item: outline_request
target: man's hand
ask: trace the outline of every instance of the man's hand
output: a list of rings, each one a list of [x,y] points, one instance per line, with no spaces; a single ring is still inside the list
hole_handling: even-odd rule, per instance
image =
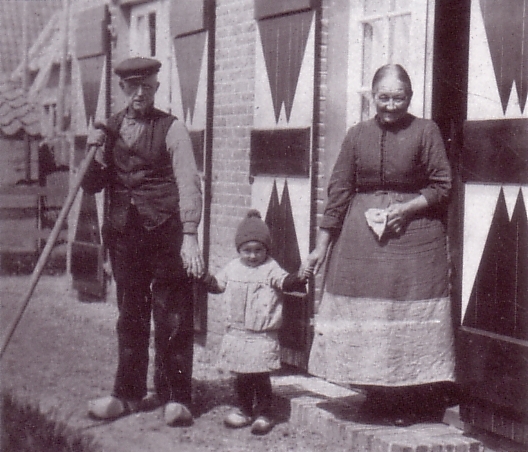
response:
[[[87,143],[87,148],[94,146],[98,148],[93,159],[101,165],[105,167],[107,164],[104,157],[104,148],[105,140],[106,136],[104,131],[100,129],[92,127],[88,132]]]
[[[88,133],[87,140],[87,144],[90,148],[90,146],[95,146],[100,147],[104,145],[106,136],[104,131],[100,129],[92,127],[89,131]]]
[[[183,241],[181,249],[181,254],[183,265],[186,270],[188,275],[200,278],[204,272],[204,264],[202,255],[199,246],[197,236],[196,234],[183,234]]]

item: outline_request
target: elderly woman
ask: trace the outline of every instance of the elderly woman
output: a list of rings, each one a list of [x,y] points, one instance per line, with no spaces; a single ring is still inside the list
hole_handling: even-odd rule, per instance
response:
[[[373,77],[372,91],[377,113],[375,118],[359,123],[348,131],[328,185],[328,202],[319,228],[316,246],[304,264],[316,273],[328,256],[324,292],[315,323],[315,335],[309,363],[309,372],[331,381],[360,387],[368,394],[361,412],[400,426],[440,417],[445,407],[439,399],[432,398],[434,383],[454,381],[453,333],[448,290],[448,262],[446,242],[446,207],[451,186],[451,171],[439,129],[433,121],[417,118],[407,112],[413,93],[409,75],[400,65],[391,64],[379,68]]]

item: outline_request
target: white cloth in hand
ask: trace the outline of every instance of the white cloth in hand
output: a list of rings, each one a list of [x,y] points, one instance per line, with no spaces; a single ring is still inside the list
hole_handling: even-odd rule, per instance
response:
[[[368,225],[376,235],[378,240],[380,240],[384,233],[386,228],[388,216],[387,212],[383,209],[372,208],[365,211],[365,217]]]

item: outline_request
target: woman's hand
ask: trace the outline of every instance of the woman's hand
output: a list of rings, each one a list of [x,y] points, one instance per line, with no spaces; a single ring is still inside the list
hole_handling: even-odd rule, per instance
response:
[[[304,275],[313,275],[317,274],[324,262],[326,257],[329,245],[330,245],[331,239],[330,231],[324,229],[320,229],[317,238],[316,246],[314,250],[309,254],[306,260],[301,267],[300,273]]]
[[[387,224],[386,226],[389,231],[399,234],[402,232],[404,227],[408,220],[408,216],[409,212],[408,208],[405,203],[399,203],[397,204],[393,204],[386,209],[387,215]]]
[[[388,230],[400,235],[410,218],[418,212],[428,207],[427,199],[422,195],[420,195],[415,198],[405,203],[398,203],[390,205],[386,210],[388,215],[387,220],[387,226]]]

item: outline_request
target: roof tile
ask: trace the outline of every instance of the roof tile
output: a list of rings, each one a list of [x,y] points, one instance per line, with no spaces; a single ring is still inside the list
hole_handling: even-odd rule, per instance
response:
[[[11,136],[15,135],[22,131],[30,135],[35,136],[40,135],[40,124],[39,105],[31,101],[23,90],[12,82],[0,83],[0,135]]]

